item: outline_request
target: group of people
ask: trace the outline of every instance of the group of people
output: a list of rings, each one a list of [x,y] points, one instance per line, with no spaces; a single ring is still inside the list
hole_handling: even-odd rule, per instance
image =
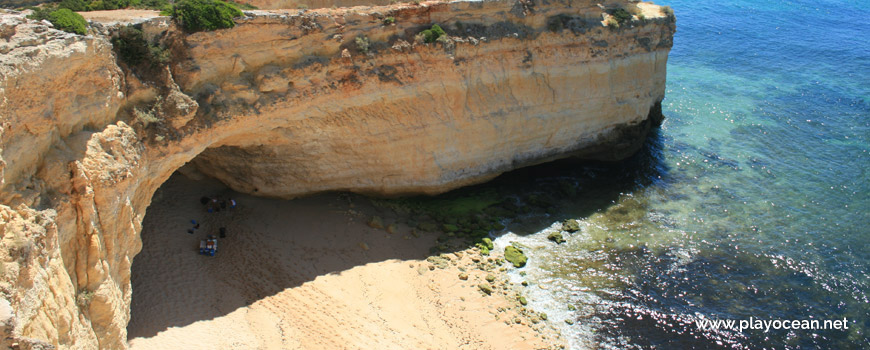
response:
[[[191,220],[191,224],[194,226],[186,231],[190,234],[192,234],[196,231],[195,230],[200,228],[200,224],[195,220]]]
[[[220,210],[233,209],[238,205],[234,199],[224,200],[224,199],[205,197],[205,196],[200,199],[201,204],[205,205],[208,213],[214,213],[222,211]]]
[[[233,199],[223,199],[219,197],[208,197],[204,196],[200,198],[201,205],[204,205],[208,213],[216,213],[225,210],[237,208],[237,202]],[[200,246],[200,254],[202,254],[214,256],[217,246],[217,238],[213,234],[209,234],[206,239],[201,241]],[[194,234],[196,230],[202,226],[197,220],[193,219],[191,221],[192,227],[186,231],[190,234]],[[220,238],[226,238],[226,227],[219,227],[219,234]],[[218,226],[224,220],[218,219]]]

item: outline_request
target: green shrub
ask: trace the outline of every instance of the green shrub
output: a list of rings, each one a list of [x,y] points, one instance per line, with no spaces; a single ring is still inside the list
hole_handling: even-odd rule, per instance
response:
[[[64,8],[68,9],[72,11],[87,11],[89,3],[85,0],[64,0],[59,3],[59,8]]]
[[[355,43],[359,51],[365,54],[369,52],[370,44],[370,42],[368,38],[364,36],[360,36],[355,39]]]
[[[130,0],[97,0],[91,2],[88,7],[88,11],[111,10],[115,10],[125,8],[130,5]]]
[[[390,25],[395,23],[396,21],[395,17],[386,17],[383,22],[384,25]]]
[[[153,67],[165,64],[169,61],[169,52],[157,45],[153,45],[147,42],[144,37],[143,32],[131,25],[129,25],[120,29],[117,37],[111,40],[121,60],[131,66],[136,66],[142,63],[148,63]]]
[[[435,24],[429,29],[424,30],[419,34],[423,35],[424,42],[429,43],[434,43],[440,37],[447,34],[439,25]]]
[[[87,33],[87,23],[81,15],[68,9],[60,9],[50,13],[48,16],[48,20],[58,29],[68,32],[83,35]]]
[[[621,24],[625,23],[627,21],[631,20],[632,16],[627,10],[620,8],[613,10],[612,15],[614,19],[615,18],[618,23]]]
[[[82,308],[88,308],[92,300],[95,295],[95,292],[84,289],[78,291],[76,299],[76,304]]]
[[[56,10],[56,8],[49,5],[45,5],[41,7],[32,7],[26,8],[34,11],[26,17],[37,21],[45,20],[49,20],[49,16],[52,12]]]
[[[171,8],[171,3],[167,0],[142,0],[137,7],[148,9],[160,10],[169,9]]]
[[[119,58],[129,65],[134,66],[142,62],[148,56],[148,46],[142,31],[132,26],[128,26],[122,27],[119,31],[118,37],[113,39],[112,43],[117,51]]]
[[[255,10],[259,8],[255,6],[247,3],[239,3],[235,1],[228,1],[228,3],[232,5],[241,10]]]
[[[661,9],[662,13],[669,17],[674,17],[674,10],[669,6],[663,6]]]
[[[235,23],[232,18],[244,15],[239,9],[228,3],[218,0],[181,0],[174,5],[172,11],[172,16],[181,22],[182,27],[189,32],[206,31],[234,27]]]

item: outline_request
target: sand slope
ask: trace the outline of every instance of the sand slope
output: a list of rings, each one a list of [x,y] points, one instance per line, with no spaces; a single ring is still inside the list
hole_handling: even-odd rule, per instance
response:
[[[509,304],[502,295],[485,296],[475,287],[483,279],[481,271],[470,271],[469,281],[459,281],[457,266],[431,271],[425,259],[435,236],[412,237],[404,226],[395,235],[364,225],[376,210],[363,201],[339,195],[326,195],[291,201],[267,199],[222,192],[239,201],[239,209],[208,215],[198,201],[201,195],[226,191],[219,184],[195,181],[176,175],[157,192],[142,229],[143,251],[134,259],[132,319],[128,327],[131,349],[529,349],[547,347],[536,332],[526,326],[509,324],[494,317],[494,308]],[[221,226],[228,227],[229,237],[219,241],[219,252],[213,259],[195,254],[199,239]],[[201,220],[202,227],[193,236],[186,232],[191,219]]]

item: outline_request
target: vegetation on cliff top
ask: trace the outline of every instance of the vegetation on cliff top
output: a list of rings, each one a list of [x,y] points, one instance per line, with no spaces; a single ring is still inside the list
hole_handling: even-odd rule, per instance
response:
[[[179,21],[184,29],[190,32],[209,31],[218,29],[231,28],[235,26],[233,18],[242,16],[243,14],[235,5],[219,0],[181,0],[173,5],[171,12],[172,17]]]
[[[421,35],[425,43],[434,43],[438,39],[447,34],[439,25],[435,24],[429,29],[427,29],[420,32],[419,35]]]
[[[38,7],[42,9],[47,9],[51,12],[57,9],[68,9],[75,12],[82,12],[108,10],[129,9],[146,9],[159,10],[167,14],[171,12],[173,3],[179,2],[177,0],[63,0],[59,2],[47,2]],[[257,9],[253,5],[228,1],[237,8],[248,10]],[[29,7],[29,9],[36,10],[36,7]]]
[[[68,32],[83,35],[87,33],[87,21],[79,14],[67,9],[39,8],[41,9],[34,9],[34,11],[28,18],[36,20],[47,20],[53,24],[55,28]]]
[[[119,58],[132,67],[145,63],[152,67],[158,66],[169,62],[169,51],[158,45],[147,42],[142,31],[131,25],[120,28],[117,37],[113,38],[112,43],[118,54]]]

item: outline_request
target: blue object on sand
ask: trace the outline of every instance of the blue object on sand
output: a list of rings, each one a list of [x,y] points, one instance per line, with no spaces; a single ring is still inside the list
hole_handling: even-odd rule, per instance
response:
[[[194,225],[198,224],[197,223],[197,221],[195,220],[191,220],[191,223]]]

